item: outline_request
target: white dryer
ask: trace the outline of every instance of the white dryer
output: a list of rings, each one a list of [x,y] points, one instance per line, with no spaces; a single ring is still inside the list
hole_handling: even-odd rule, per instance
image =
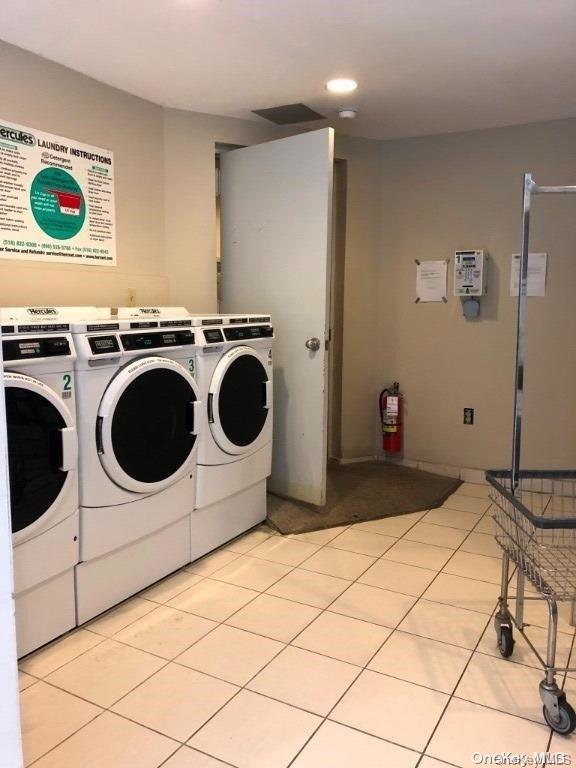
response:
[[[194,507],[196,459],[201,418],[199,390],[192,376],[196,355],[195,337],[190,318],[181,316],[155,317],[144,315],[136,319],[117,317],[73,324],[73,328],[78,357],[76,368],[78,425],[80,454],[79,477],[81,531],[79,564],[76,569],[77,608],[79,623],[84,622],[189,562],[190,558],[190,515]]]
[[[196,377],[203,402],[203,423],[199,442],[196,508],[191,522],[192,542],[191,552],[193,560],[221,545],[266,519],[266,480],[271,470],[273,414],[273,362],[272,353],[273,331],[270,315],[220,315],[192,317],[199,353],[197,358]]]
[[[0,308],[8,439],[8,451],[18,655],[23,656],[73,628],[76,624],[74,581],[74,567],[78,561],[78,504],[74,366],[75,352],[69,325],[58,308]]]

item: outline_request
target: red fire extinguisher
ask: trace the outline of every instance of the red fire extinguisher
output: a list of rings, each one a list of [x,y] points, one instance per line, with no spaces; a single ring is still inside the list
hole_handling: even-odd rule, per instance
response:
[[[399,383],[395,381],[391,388],[386,388],[381,392],[379,400],[379,406],[383,435],[383,448],[386,453],[398,454],[402,449],[402,420],[403,398],[399,391]]]

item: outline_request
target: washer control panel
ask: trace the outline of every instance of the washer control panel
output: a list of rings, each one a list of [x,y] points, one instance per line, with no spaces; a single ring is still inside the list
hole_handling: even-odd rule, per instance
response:
[[[11,361],[56,357],[67,357],[71,355],[71,348],[69,338],[65,337],[61,337],[37,338],[32,337],[24,339],[6,339],[2,341],[3,358],[6,362]]]
[[[217,328],[213,329],[207,329],[203,330],[203,333],[206,343],[211,344],[215,344],[222,343],[224,340],[221,329]]]
[[[243,327],[224,328],[224,334],[227,341],[233,341],[246,340],[258,338],[266,338],[273,337],[273,328],[270,326],[260,326],[251,325]]]
[[[167,331],[163,331],[123,334],[120,336],[123,348],[128,351],[154,349],[182,346],[194,344],[195,338],[191,330],[176,330],[171,332]]]
[[[95,355],[102,355],[119,352],[120,350],[119,344],[116,335],[111,334],[109,335],[102,335],[90,337],[89,336],[88,341],[91,351]]]

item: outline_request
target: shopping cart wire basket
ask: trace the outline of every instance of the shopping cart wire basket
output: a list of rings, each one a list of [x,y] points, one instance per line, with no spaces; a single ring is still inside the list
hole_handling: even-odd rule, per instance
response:
[[[576,186],[538,186],[530,174],[524,174],[523,195],[522,245],[520,265],[516,346],[515,385],[512,460],[510,470],[491,470],[485,473],[491,488],[490,497],[494,503],[495,537],[502,550],[501,588],[498,607],[494,620],[497,640],[501,655],[506,658],[512,655],[514,647],[513,628],[520,632],[538,659],[544,671],[544,677],[539,686],[545,720],[556,733],[570,734],[576,726],[576,714],[556,680],[556,673],[564,673],[576,670],[556,667],[556,646],[558,626],[557,601],[572,601],[572,622],[574,626],[576,593],[576,471],[521,470],[520,466],[522,435],[522,418],[526,340],[527,297],[531,201],[532,195],[551,194],[576,194]],[[526,600],[546,600],[548,609],[548,631],[546,652],[543,658],[525,633],[524,610]],[[511,562],[516,568],[515,612],[510,609],[508,598]],[[532,585],[534,592],[526,595],[526,580]]]
[[[498,610],[495,616],[495,626],[500,653],[506,658],[512,655],[514,646],[513,625],[517,628],[538,658],[546,675],[540,686],[544,718],[557,733],[568,734],[576,727],[576,715],[556,681],[556,672],[576,671],[556,666],[556,645],[558,624],[557,601],[574,601],[576,597],[576,471],[519,471],[516,476],[516,485],[514,494],[509,490],[512,477],[511,470],[490,470],[485,475],[491,486],[490,497],[494,504],[495,537],[503,552],[501,590]],[[524,601],[543,598],[548,604],[548,641],[544,660],[525,633]],[[515,612],[511,612],[508,601],[508,591],[510,576],[510,561],[517,566]],[[538,595],[525,595],[525,578],[531,583]]]

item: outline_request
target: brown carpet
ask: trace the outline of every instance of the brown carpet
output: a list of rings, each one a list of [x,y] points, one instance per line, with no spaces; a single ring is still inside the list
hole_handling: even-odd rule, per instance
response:
[[[398,465],[379,462],[368,462],[348,465],[329,465],[327,477],[327,500],[325,506],[319,507],[285,499],[268,494],[268,522],[282,534],[301,533],[424,510],[440,506],[462,483],[458,480]]]

